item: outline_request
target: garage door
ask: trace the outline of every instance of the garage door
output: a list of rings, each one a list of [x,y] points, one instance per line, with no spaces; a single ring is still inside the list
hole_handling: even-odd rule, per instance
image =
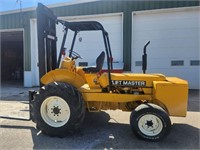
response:
[[[199,74],[200,70],[199,41],[200,41],[199,36],[200,30],[199,21],[199,17],[200,13],[199,9],[193,8],[184,8],[180,9],[175,9],[161,10],[155,11],[133,12],[132,25],[132,72],[141,72],[141,58],[144,44],[149,40],[151,41],[150,45],[147,47],[148,59],[148,73],[161,73],[165,74],[169,76],[175,76],[180,77],[189,81],[189,85],[191,89],[199,89]]]
[[[122,25],[122,13],[116,14],[98,15],[94,15],[82,17],[66,18],[62,18],[63,20],[70,21],[97,21],[101,23],[109,34],[110,42],[114,61],[118,62],[122,62],[123,58],[123,47],[122,42],[123,44]],[[83,59],[78,59],[77,61],[77,65],[82,62],[82,64],[88,64],[88,66],[95,65],[96,61],[96,59],[101,52],[105,50],[104,44],[103,41],[102,32],[98,31],[93,32],[87,31],[89,32],[82,32],[78,33],[76,42],[74,47],[74,51],[78,52],[81,55]],[[37,86],[35,85],[39,85],[39,71],[37,66],[38,58],[37,42],[37,38],[36,25],[36,20],[32,18],[31,23],[31,49],[32,53],[31,54],[33,59],[32,62],[32,69],[31,73],[33,78],[32,79],[32,85]],[[57,43],[57,49],[59,55],[59,53],[63,36],[63,32],[64,30],[62,25],[57,25],[56,27],[58,40]],[[73,36],[73,32],[68,32],[69,35],[66,42],[65,47],[68,50],[70,50]]]
[[[80,17],[72,18],[65,19],[63,20],[70,21],[97,21],[101,23],[109,34],[110,42],[112,50],[114,61],[122,61],[123,57],[122,44],[122,15],[120,14],[113,14],[109,15],[102,15],[85,17],[79,18]],[[79,33],[78,33],[74,48],[74,51],[78,52],[83,58],[84,59],[79,59],[77,60],[77,64],[78,66],[79,62],[84,62],[88,63],[89,67],[91,65],[95,65],[96,59],[96,58],[101,52],[105,50],[102,33],[101,31],[84,31]],[[73,36],[72,32],[69,31],[69,38],[68,38],[65,46],[68,51],[71,47],[71,43]],[[57,27],[57,33],[59,37],[63,37],[63,28],[61,25]],[[58,39],[57,49],[60,50],[60,46],[62,41]]]
[[[0,66],[1,64],[0,78],[0,82],[4,84],[4,83],[8,84],[23,84],[24,76],[23,77],[24,71],[24,48],[23,43],[24,45],[23,34],[23,30],[21,29],[13,29],[9,30],[1,30],[0,33],[0,52],[1,56],[0,61],[1,61]]]

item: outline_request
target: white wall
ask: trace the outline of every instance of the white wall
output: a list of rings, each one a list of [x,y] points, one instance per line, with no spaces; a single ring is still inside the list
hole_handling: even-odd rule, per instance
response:
[[[31,40],[31,76],[29,78],[31,85],[32,86],[39,86],[39,74],[38,59],[38,48],[37,33],[37,24],[36,19],[32,19],[31,21],[30,19],[30,24]]]

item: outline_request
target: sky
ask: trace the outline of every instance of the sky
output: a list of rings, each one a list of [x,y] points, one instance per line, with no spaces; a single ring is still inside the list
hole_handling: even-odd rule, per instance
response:
[[[5,11],[15,10],[20,9],[20,1],[21,1],[21,4],[22,8],[36,7],[38,2],[40,2],[44,4],[45,5],[58,3],[67,2],[76,1],[76,0],[0,0],[0,12]]]

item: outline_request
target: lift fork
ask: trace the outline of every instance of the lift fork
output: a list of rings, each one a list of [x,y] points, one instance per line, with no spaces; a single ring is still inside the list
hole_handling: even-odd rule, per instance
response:
[[[29,102],[27,103],[29,106],[29,117],[27,118],[20,117],[16,117],[2,116],[0,114],[0,118],[6,119],[17,120],[24,121],[28,121],[32,120],[31,110],[32,108],[31,103],[33,99],[33,97],[35,93],[35,91],[34,90],[30,90],[29,93]],[[25,102],[20,102],[23,103]]]

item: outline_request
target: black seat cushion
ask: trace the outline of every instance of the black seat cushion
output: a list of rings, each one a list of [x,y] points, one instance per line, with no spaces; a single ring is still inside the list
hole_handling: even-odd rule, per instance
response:
[[[89,67],[83,68],[83,72],[84,71],[87,73],[96,73],[102,70],[103,65],[105,57],[105,53],[103,50],[100,55],[97,57],[96,62],[96,67]]]

